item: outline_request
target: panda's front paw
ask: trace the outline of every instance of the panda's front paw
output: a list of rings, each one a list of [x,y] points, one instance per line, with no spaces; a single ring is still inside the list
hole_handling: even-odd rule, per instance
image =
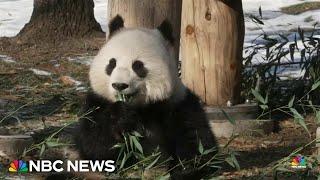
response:
[[[114,103],[111,108],[111,121],[118,125],[116,126],[123,132],[129,132],[135,129],[136,125],[137,118],[136,113],[132,110],[130,108],[126,103],[120,101],[115,103]]]

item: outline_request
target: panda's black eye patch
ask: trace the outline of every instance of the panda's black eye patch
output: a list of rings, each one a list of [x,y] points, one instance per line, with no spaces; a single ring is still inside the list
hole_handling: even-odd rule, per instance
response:
[[[111,74],[113,70],[116,66],[116,59],[113,58],[109,60],[109,64],[107,65],[106,70],[107,75],[111,75]]]
[[[146,68],[145,69],[143,62],[142,62],[138,60],[137,60],[132,64],[132,68],[135,73],[140,77],[142,78],[146,77],[146,76],[148,72]]]

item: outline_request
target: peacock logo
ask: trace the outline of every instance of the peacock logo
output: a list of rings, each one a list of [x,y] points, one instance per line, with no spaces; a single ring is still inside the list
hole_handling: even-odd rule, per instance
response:
[[[9,168],[9,172],[18,173],[24,173],[28,172],[28,168],[26,162],[22,160],[15,160],[11,162]]]
[[[291,165],[292,168],[306,168],[306,161],[304,157],[300,155],[295,156],[292,160]]]

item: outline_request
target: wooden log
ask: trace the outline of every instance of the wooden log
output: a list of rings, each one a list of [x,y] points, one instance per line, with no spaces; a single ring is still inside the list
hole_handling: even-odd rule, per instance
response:
[[[112,18],[118,14],[124,18],[126,27],[137,27],[156,28],[161,24],[163,20],[168,19],[172,23],[174,32],[174,36],[176,40],[175,45],[176,58],[178,61],[180,42],[181,12],[182,0],[108,0],[108,20],[112,19]]]
[[[225,106],[229,100],[232,104],[238,104],[240,100],[240,86],[241,78],[240,78],[242,63],[242,54],[244,34],[244,23],[242,5],[241,0],[232,1],[230,0],[184,0],[182,7],[181,49],[182,71],[182,76],[183,82],[201,98],[204,103],[211,106]]]

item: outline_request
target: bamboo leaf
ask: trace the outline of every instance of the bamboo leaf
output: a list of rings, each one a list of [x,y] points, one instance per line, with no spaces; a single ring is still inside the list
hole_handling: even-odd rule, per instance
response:
[[[310,133],[305,123],[304,119],[298,119],[299,124],[306,130],[309,135],[310,135]]]
[[[124,155],[122,159],[121,164],[119,169],[122,169],[124,166],[127,159],[127,156],[125,152]]]
[[[295,45],[296,46],[295,44],[290,44],[289,47],[291,61],[294,61]]]
[[[51,142],[46,142],[46,145],[50,148],[61,146],[67,146],[71,144],[63,143],[62,143],[50,141]]]
[[[115,149],[124,147],[124,143],[118,143],[116,144],[109,149]]]
[[[156,159],[145,168],[147,170],[151,168],[157,163],[161,156],[160,154]]]
[[[46,147],[45,148],[45,144],[42,144],[40,151],[39,157],[40,156],[41,158],[44,152]]]
[[[260,5],[259,8],[259,14],[261,18],[263,18],[262,14],[262,10]]]
[[[268,105],[259,105],[261,109],[265,110],[268,109]]]
[[[212,152],[216,151],[216,148],[210,148],[212,149],[205,150],[203,153],[203,155],[206,155]]]
[[[282,167],[279,167],[275,170],[282,172],[292,172],[292,171],[286,168]]]
[[[297,121],[308,133],[310,136],[310,133],[305,123],[304,117],[295,109],[294,108],[290,108],[290,110],[293,114],[295,121]]]
[[[198,151],[199,149],[200,154],[203,154],[204,150],[201,140],[199,140]]]
[[[290,108],[290,110],[293,114],[294,118],[299,119],[304,119],[302,115],[295,109],[294,108]]]
[[[228,164],[234,168],[237,168],[235,169],[240,170],[240,166],[236,158],[234,153],[231,153],[230,157],[226,158],[225,160]]]
[[[118,163],[120,159],[120,158],[123,153],[126,154],[124,153],[125,147],[126,146],[122,146],[118,154],[117,161]]]
[[[315,90],[316,89],[320,86],[320,81],[317,82],[312,85],[311,91]]]
[[[261,20],[256,17],[252,15],[250,17],[253,21],[254,22],[259,24],[264,25],[264,24]]]
[[[133,147],[133,140],[134,136],[129,135],[129,142],[131,150],[135,149]]]
[[[263,104],[266,104],[264,99],[261,95],[257,90],[251,89],[251,91],[254,96],[257,100]]]
[[[231,124],[236,125],[235,119],[229,115],[222,109],[220,110],[222,111],[224,115],[228,120]]]
[[[293,105],[293,103],[295,99],[295,96],[293,96],[289,102],[288,105],[288,106],[290,109]]]
[[[234,164],[235,164],[235,166],[237,170],[240,170],[240,166],[236,158],[234,153],[232,153],[231,156],[232,159]]]
[[[281,34],[278,35],[287,42],[289,42],[289,39],[285,36]]]
[[[169,173],[165,175],[158,178],[156,179],[159,180],[169,180],[170,178],[170,174]]]
[[[131,133],[133,134],[133,135],[140,138],[143,137],[139,132],[135,131]]]
[[[318,124],[320,124],[320,111],[317,111],[316,114],[316,119]]]
[[[138,141],[136,137],[132,136],[133,138],[132,139],[135,146],[139,151],[139,152],[143,154],[143,149],[141,145]]]
[[[299,35],[302,40],[303,42],[304,40],[304,30],[299,27],[298,26],[298,31]]]

